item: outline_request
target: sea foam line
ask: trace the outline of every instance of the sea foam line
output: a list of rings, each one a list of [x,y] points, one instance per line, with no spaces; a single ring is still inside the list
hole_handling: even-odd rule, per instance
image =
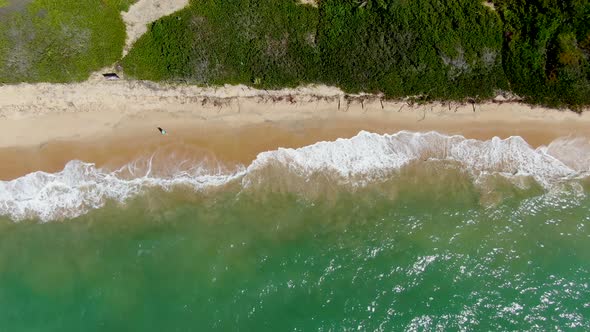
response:
[[[590,141],[583,139],[558,139],[548,146],[534,149],[523,138],[516,136],[505,139],[495,138],[485,141],[470,139],[458,135],[450,136],[435,132],[417,133],[404,131],[390,135],[381,135],[363,131],[349,139],[340,139],[330,142],[320,142],[297,149],[282,148],[261,153],[248,167],[238,167],[234,169],[213,168],[198,164],[162,177],[153,173],[151,159],[147,161],[148,169],[137,173],[135,162],[115,171],[107,171],[97,168],[94,164],[71,160],[62,171],[55,173],[35,172],[10,181],[0,181],[0,214],[9,216],[13,219],[39,218],[44,221],[75,217],[101,207],[109,200],[124,202],[150,188],[169,190],[177,186],[187,186],[197,191],[223,186],[238,180],[244,188],[264,179],[264,169],[277,168],[305,179],[317,173],[325,173],[342,183],[359,186],[386,179],[395,171],[412,162],[427,160],[446,160],[458,162],[476,178],[486,174],[500,174],[506,176],[530,176],[547,189],[560,182],[588,175],[590,171],[590,157],[583,159],[590,151]]]

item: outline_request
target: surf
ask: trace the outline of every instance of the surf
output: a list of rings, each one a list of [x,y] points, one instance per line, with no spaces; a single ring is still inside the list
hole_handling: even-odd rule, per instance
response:
[[[113,170],[98,168],[94,164],[76,160],[69,161],[62,171],[54,173],[34,172],[10,181],[0,181],[0,214],[17,221],[31,218],[46,221],[74,218],[100,208],[110,201],[123,203],[154,188],[166,191],[182,188],[201,193],[235,184],[244,191],[277,182],[283,184],[282,189],[289,191],[295,186],[305,192],[305,187],[332,185],[353,190],[389,181],[407,167],[428,162],[441,163],[462,170],[475,185],[484,185],[490,177],[501,177],[518,186],[530,180],[549,192],[588,177],[590,173],[590,156],[590,141],[580,138],[561,138],[544,147],[532,148],[522,137],[514,136],[504,139],[496,137],[489,140],[468,139],[459,135],[447,135],[436,132],[401,132],[383,135],[362,131],[354,137],[320,142],[299,148],[281,148],[260,153],[249,165],[230,166],[204,160],[176,160],[171,164],[156,163],[154,156],[134,161],[118,169]]]

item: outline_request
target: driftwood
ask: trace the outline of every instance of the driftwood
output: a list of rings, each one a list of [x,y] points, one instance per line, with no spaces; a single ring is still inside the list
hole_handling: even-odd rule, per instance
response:
[[[347,96],[345,96],[346,104],[346,108],[345,112],[348,112],[349,110],[349,109],[351,102],[350,98]]]
[[[423,121],[426,117],[426,108],[424,108],[423,111],[423,115],[421,119],[417,121],[419,122]]]
[[[293,95],[292,94],[288,94],[290,95],[287,95],[286,99],[289,103],[293,104],[297,102],[296,101]]]
[[[473,98],[469,98],[467,99],[468,103],[469,103],[473,106],[472,107],[474,113],[476,111],[475,107],[475,103],[476,103],[474,99]]]

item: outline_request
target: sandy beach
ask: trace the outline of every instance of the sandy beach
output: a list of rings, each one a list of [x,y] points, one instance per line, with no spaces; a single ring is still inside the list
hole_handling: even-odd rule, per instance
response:
[[[347,95],[337,88],[322,86],[311,86],[273,91],[258,90],[243,86],[229,86],[210,88],[182,85],[171,85],[129,80],[105,81],[101,74],[114,68],[106,68],[93,74],[87,82],[75,84],[24,84],[0,86],[0,160],[0,180],[12,179],[37,170],[52,172],[61,170],[68,161],[76,159],[95,163],[100,167],[118,167],[130,161],[160,152],[167,155],[181,154],[196,159],[206,157],[230,164],[248,164],[258,153],[280,147],[300,147],[324,140],[352,137],[362,130],[379,133],[394,133],[401,130],[422,131],[436,131],[447,134],[459,134],[469,138],[488,139],[492,137],[522,136],[533,146],[546,145],[560,136],[590,136],[590,115],[530,106],[516,102],[469,104],[448,103],[414,104],[403,101],[388,101],[374,95]],[[147,31],[147,24],[187,6],[188,0],[141,0],[121,14],[126,26],[127,38],[123,54],[127,53],[137,39]],[[166,136],[160,135],[156,127],[163,127],[170,133]],[[315,5],[314,0],[301,3]]]
[[[76,159],[95,163],[100,167],[117,167],[136,159],[160,152],[172,155],[181,153],[194,158],[207,157],[230,164],[247,164],[261,152],[282,147],[300,147],[324,140],[352,137],[362,130],[379,133],[394,133],[401,130],[420,131],[436,131],[447,134],[459,134],[468,138],[487,139],[494,137],[522,136],[533,146],[546,145],[558,137],[577,136],[590,137],[590,115],[530,106],[518,103],[450,104],[437,103],[417,105],[402,101],[388,101],[372,95],[348,95],[336,88],[315,86],[270,91],[253,89],[243,86],[229,86],[212,88],[178,85],[162,85],[149,82],[92,80],[81,84],[29,84],[0,86],[0,155],[3,161],[0,171],[0,179],[12,179],[37,170],[51,172],[60,171],[68,161]],[[156,127],[165,128],[170,134],[162,137]]]

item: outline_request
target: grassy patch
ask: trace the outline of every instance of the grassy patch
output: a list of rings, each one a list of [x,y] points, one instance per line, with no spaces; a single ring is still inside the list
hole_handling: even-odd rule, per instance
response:
[[[23,82],[60,82],[81,81],[87,78],[91,72],[120,59],[125,39],[125,27],[119,12],[128,8],[133,0],[34,0],[23,10],[7,14],[0,23],[0,83]]]
[[[8,6],[9,4],[8,0],[0,0],[0,8],[2,8]]]
[[[304,82],[317,81],[319,77],[319,55],[315,40],[318,11],[312,7],[299,5],[291,0],[200,0],[192,2],[188,8],[160,20],[150,25],[148,33],[138,40],[123,62],[127,73],[140,78],[155,80],[181,80],[201,84],[245,83],[262,87],[278,87],[296,85]]]

